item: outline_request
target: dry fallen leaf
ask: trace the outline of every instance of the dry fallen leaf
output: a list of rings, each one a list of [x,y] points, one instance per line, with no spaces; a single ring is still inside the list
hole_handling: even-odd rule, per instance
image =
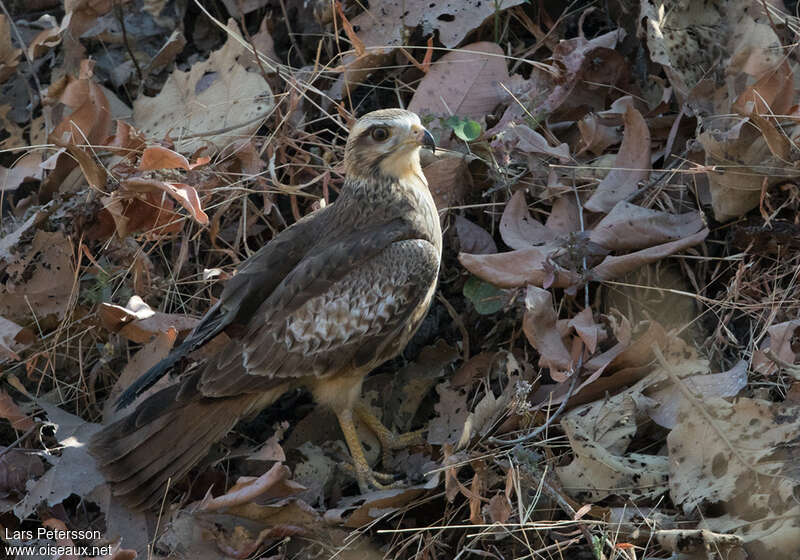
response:
[[[448,53],[433,64],[417,88],[407,109],[423,116],[428,115],[443,118],[452,115],[474,119],[481,119],[499,103],[506,99],[507,95],[500,84],[508,81],[509,77],[505,59],[501,48],[493,42],[481,42],[471,44]]]
[[[547,227],[531,217],[528,209],[524,190],[517,190],[506,205],[501,219],[499,228],[503,241],[512,249],[519,250],[542,244],[555,240],[556,234]]]
[[[465,197],[472,187],[472,179],[466,162],[461,156],[455,157],[442,157],[424,167],[423,171],[437,207],[440,211],[455,206],[462,204]]]
[[[470,412],[466,399],[468,395],[462,390],[452,388],[450,381],[445,381],[436,386],[436,390],[439,395],[439,401],[435,406],[437,415],[430,423],[428,427],[427,442],[433,445],[441,445],[448,444],[455,446],[460,440],[466,420]]]
[[[799,338],[800,320],[792,320],[769,326],[767,330],[768,336],[761,345],[759,349],[754,352],[753,359],[753,369],[764,375],[771,375],[781,367],[796,378],[800,375],[791,368],[800,361],[800,349]]]
[[[577,210],[575,203],[568,197],[558,198],[546,223],[542,225],[531,217],[526,205],[523,191],[517,191],[509,202],[501,220],[500,231],[504,240],[514,251],[490,255],[459,254],[459,259],[462,265],[474,275],[499,287],[510,288],[528,285],[562,288],[579,286],[585,279],[579,272],[585,258],[588,269],[585,277],[593,281],[611,280],[643,266],[702,242],[709,233],[699,213],[694,212],[678,215],[645,209],[623,201],[616,203],[609,214],[586,234],[576,234]],[[640,248],[640,250],[625,254],[605,256],[612,250],[622,251]]]
[[[338,524],[353,528],[359,528],[373,523],[375,520],[398,511],[426,493],[437,488],[439,484],[439,475],[437,471],[425,483],[403,488],[375,491],[357,496],[345,498],[338,503],[336,507],[325,512],[324,518],[327,523]]]
[[[571,156],[569,147],[565,142],[555,147],[551,146],[546,138],[525,124],[510,124],[508,130],[508,134],[514,138],[513,144],[516,149],[526,153],[534,153],[558,158],[560,162],[565,163],[571,161]]]
[[[455,218],[455,228],[459,243],[460,250],[473,254],[492,254],[497,252],[497,247],[491,235],[485,230],[462,216],[458,215]]]
[[[778,560],[794,559],[800,546],[800,535],[795,521],[800,510],[796,502],[796,489],[800,481],[797,452],[793,444],[800,429],[800,407],[742,397],[732,404],[717,397],[684,403],[678,417],[678,423],[667,438],[670,460],[670,496],[686,512],[692,512],[705,503],[715,503],[717,511],[724,514],[718,519],[711,515],[705,515],[703,526],[715,531],[729,531],[743,538],[745,550],[755,558],[769,557]]]
[[[485,19],[513,6],[523,3],[524,0],[501,0],[495,3],[489,3],[482,0],[464,0],[460,2],[431,2],[427,0],[410,0],[401,4],[390,0],[377,0],[369,4],[369,9],[352,20],[353,26],[359,28],[359,37],[367,47],[378,46],[398,46],[403,44],[406,37],[404,28],[414,28],[421,24],[424,35],[431,35],[435,29],[439,31],[438,40],[448,48],[456,47],[466,35],[481,24]]]
[[[99,424],[89,423],[45,401],[40,400],[36,402],[45,412],[49,421],[54,424],[61,451],[60,456],[44,455],[52,464],[50,468],[42,477],[28,482],[26,495],[14,508],[15,515],[20,519],[26,518],[44,501],[49,507],[59,504],[73,494],[83,497],[87,496],[97,487],[105,484],[105,480],[98,470],[94,458],[87,452],[87,445],[90,438],[103,427]]]
[[[113,332],[119,332],[128,339],[138,343],[148,342],[156,335],[166,332],[171,327],[176,329],[178,334],[182,336],[188,333],[198,322],[196,318],[178,314],[171,314],[154,311],[138,296],[132,296],[125,307],[106,303],[101,303],[98,310],[99,317],[104,327]]]
[[[32,418],[23,412],[7,392],[0,390],[0,416],[8,421],[13,429],[22,431],[26,431],[34,427],[35,423]]]
[[[550,260],[549,255],[553,247],[532,247],[525,249],[488,255],[474,255],[466,253],[459,254],[459,262],[474,275],[498,287],[505,288],[521,287],[527,285],[542,286],[546,284],[551,287],[562,288],[581,283],[580,277],[577,273],[563,268]]]
[[[560,333],[556,327],[556,323],[558,318],[552,302],[552,294],[548,291],[529,284],[525,298],[525,305],[526,309],[523,321],[523,329],[529,342],[540,354],[539,366],[550,368],[550,376],[557,382],[565,381],[572,367],[572,358],[569,351],[563,341]]]
[[[168,136],[174,139],[178,151],[187,153],[210,143],[222,149],[234,139],[251,134],[260,126],[260,117],[266,117],[275,105],[270,87],[259,73],[248,72],[236,59],[248,51],[231,35],[220,50],[212,52],[208,60],[196,63],[186,72],[176,69],[170,76],[159,94],[154,97],[140,96],[134,101],[134,123],[146,136],[160,140]],[[194,140],[185,136],[200,136]],[[228,23],[236,29],[236,23]]]
[[[613,167],[607,176],[600,182],[591,198],[584,205],[586,209],[595,212],[609,212],[619,202],[625,199],[636,191],[640,182],[648,178],[651,165],[650,160],[650,133],[646,123],[640,112],[630,106],[624,116],[625,126],[622,143]]]
[[[4,271],[3,278],[0,282],[0,314],[12,321],[27,322],[32,313],[40,321],[51,315],[60,320],[69,307],[74,283],[73,260],[73,246],[65,234],[60,232],[49,232],[37,228],[28,244],[14,242],[19,240],[16,233],[29,232],[35,217],[25,223],[15,233],[4,238],[8,245],[0,242],[0,270]]]
[[[596,281],[610,280],[619,277],[640,267],[645,264],[656,262],[666,257],[702,242],[709,234],[709,229],[704,227],[701,231],[679,240],[650,247],[620,256],[608,256],[603,261],[588,272],[589,278]]]
[[[571,410],[561,421],[576,457],[568,466],[555,469],[565,491],[578,500],[596,502],[611,494],[641,497],[656,497],[667,490],[669,463],[667,456],[629,452],[628,447],[636,432],[641,415],[637,416],[633,399],[629,396],[621,399],[615,398],[613,403],[600,401]]]
[[[663,243],[675,241],[688,237],[703,229],[705,224],[701,212],[690,212],[676,215],[640,207],[621,200],[599,223],[592,228],[590,240],[614,251],[641,249]]]
[[[8,359],[18,361],[21,359],[19,353],[32,343],[35,339],[34,332],[25,327],[22,327],[0,315],[0,363]]]
[[[11,31],[9,21],[5,15],[0,15],[0,85],[15,73],[22,52],[21,49],[15,48],[11,40]]]

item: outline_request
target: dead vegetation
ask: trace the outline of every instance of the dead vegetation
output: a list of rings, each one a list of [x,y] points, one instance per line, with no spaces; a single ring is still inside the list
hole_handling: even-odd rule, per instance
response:
[[[800,222],[797,20],[782,3],[757,0],[603,2],[431,1],[228,0],[190,3],[6,1],[0,20],[0,233],[0,515],[6,556],[28,558],[8,546],[109,546],[101,558],[396,558],[795,559],[800,548],[800,338]],[[443,270],[432,311],[406,352],[368,377],[363,398],[397,431],[427,427],[427,445],[385,455],[365,429],[371,460],[404,480],[400,488],[360,495],[344,463],[348,457],[333,415],[295,392],[227,436],[186,480],[173,480],[159,512],[133,514],[116,503],[85,449],[87,438],[115,416],[114,398],[189,332],[242,260],[295,220],[335,200],[342,180],[341,157],[347,126],[361,113],[395,105],[418,112],[442,148],[422,161],[446,231]],[[84,532],[80,538],[36,539],[40,527]]]

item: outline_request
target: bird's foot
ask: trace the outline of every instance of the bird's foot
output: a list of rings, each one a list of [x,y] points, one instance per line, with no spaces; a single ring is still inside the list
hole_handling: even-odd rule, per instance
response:
[[[374,489],[377,490],[386,490],[396,488],[402,486],[402,481],[397,480],[397,476],[392,474],[372,470],[367,464],[359,465],[354,460],[354,464],[346,464],[342,466],[355,478],[358,484],[360,492],[363,494],[367,493]]]
[[[368,407],[360,403],[354,406],[354,411],[361,421],[365,423],[376,436],[380,442],[383,455],[383,464],[385,468],[389,463],[390,458],[389,453],[392,450],[400,449],[417,445],[422,445],[427,442],[423,436],[427,429],[419,430],[402,434],[396,434],[383,425],[381,421],[370,411]]]
[[[367,461],[353,421],[352,411],[347,409],[337,413],[338,419],[353,460],[352,469],[362,493],[369,492],[370,488],[384,490],[397,487],[401,485],[394,475],[373,471]],[[385,453],[386,449],[398,445],[404,436],[396,436],[376,420],[383,430],[376,433],[381,441]],[[375,431],[375,427],[370,422],[366,421],[369,427]],[[385,439],[387,443],[383,444]]]

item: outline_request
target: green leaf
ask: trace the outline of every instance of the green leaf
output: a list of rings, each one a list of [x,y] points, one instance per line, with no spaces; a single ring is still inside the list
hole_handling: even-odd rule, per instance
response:
[[[466,119],[456,116],[451,116],[444,120],[444,124],[452,128],[457,137],[467,142],[475,140],[480,136],[482,131],[481,126],[478,122],[470,119]]]
[[[465,283],[463,289],[463,295],[470,300],[478,313],[482,315],[488,315],[493,314],[501,310],[507,302],[507,298],[505,291],[472,275]]]

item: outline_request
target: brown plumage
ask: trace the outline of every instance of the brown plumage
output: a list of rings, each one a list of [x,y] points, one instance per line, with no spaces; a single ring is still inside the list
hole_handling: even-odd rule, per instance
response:
[[[233,324],[239,334],[218,354],[179,382],[144,399],[130,415],[104,428],[90,442],[90,449],[117,497],[134,508],[149,508],[163,497],[168,479],[181,477],[206,454],[210,446],[231,430],[238,420],[271,404],[285,391],[300,386],[308,388],[319,403],[329,406],[337,415],[354,460],[360,489],[380,485],[381,474],[370,471],[353,425],[353,413],[362,417],[386,446],[399,446],[415,439],[394,436],[357,404],[363,379],[370,370],[401,352],[427,312],[434,291],[441,257],[441,231],[437,212],[420,167],[419,146],[433,146],[433,140],[414,113],[396,109],[371,112],[355,122],[345,149],[345,182],[336,202],[308,216],[286,229],[246,261],[226,286],[221,297],[182,344],[132,386],[121,398],[122,406],[129,403],[193,351]]]

